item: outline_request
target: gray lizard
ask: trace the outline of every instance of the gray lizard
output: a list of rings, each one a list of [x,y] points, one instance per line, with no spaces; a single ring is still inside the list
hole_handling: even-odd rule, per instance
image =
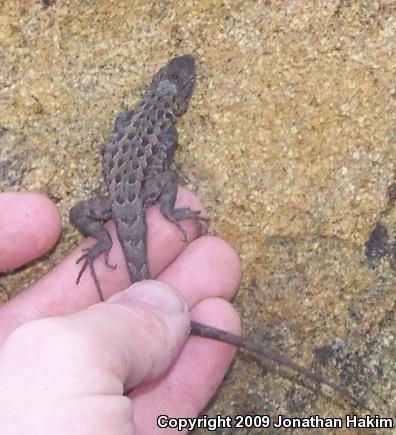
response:
[[[103,293],[94,268],[94,259],[103,253],[107,267],[115,267],[109,264],[108,257],[112,244],[110,234],[102,224],[111,219],[115,220],[117,234],[124,254],[131,283],[151,278],[147,257],[147,239],[146,208],[158,202],[162,214],[179,228],[185,241],[187,236],[180,220],[191,219],[199,225],[202,218],[197,211],[186,208],[175,208],[178,185],[176,174],[168,168],[178,141],[178,135],[175,127],[176,119],[186,112],[196,79],[195,61],[193,55],[187,54],[172,59],[156,73],[136,109],[121,113],[117,118],[112,136],[105,146],[103,154],[103,171],[108,194],[78,203],[70,211],[70,219],[84,235],[94,237],[97,241],[76,262],[84,262],[77,278],[77,284],[88,266],[102,301]],[[246,338],[206,325],[191,321],[191,334],[221,341],[252,352],[296,371],[310,379],[327,385],[359,406],[364,406],[363,402],[341,387],[317,373],[298,365],[287,357],[270,348],[261,346]]]

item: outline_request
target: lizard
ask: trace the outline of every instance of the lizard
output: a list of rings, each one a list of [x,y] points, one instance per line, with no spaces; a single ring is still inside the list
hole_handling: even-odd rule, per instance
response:
[[[145,212],[148,207],[158,202],[163,216],[178,227],[186,242],[187,235],[180,221],[191,218],[200,227],[202,218],[200,212],[188,208],[175,208],[178,185],[177,175],[169,167],[175,149],[178,143],[178,134],[175,126],[176,120],[186,112],[195,85],[196,77],[195,59],[190,53],[172,59],[154,75],[140,102],[135,109],[122,112],[116,119],[113,132],[102,153],[103,172],[108,194],[77,203],[70,211],[70,221],[86,236],[91,236],[97,240],[92,247],[85,249],[83,254],[77,259],[77,264],[83,262],[76,281],[77,285],[88,266],[101,300],[105,300],[94,266],[94,260],[103,253],[106,266],[113,268],[108,259],[112,244],[111,236],[103,224],[112,218],[115,222],[117,235],[125,257],[128,273],[131,283],[151,278],[147,256],[147,229]],[[274,349],[262,346],[247,338],[207,325],[191,321],[190,326],[190,334],[220,341],[251,352],[293,370],[318,383],[325,384],[360,407],[365,407],[364,402],[345,389],[320,374],[299,365]]]

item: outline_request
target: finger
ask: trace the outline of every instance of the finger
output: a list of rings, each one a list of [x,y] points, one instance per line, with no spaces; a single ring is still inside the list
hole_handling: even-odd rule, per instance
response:
[[[59,238],[61,230],[61,221],[59,213],[54,204],[46,197],[38,193],[30,192],[7,192],[0,194],[0,240],[1,244],[0,267],[0,271],[7,271],[21,266],[43,255],[51,249]]]
[[[133,400],[135,413],[135,424],[137,432],[154,434],[160,432],[156,422],[159,415],[166,415],[170,417],[196,417],[206,405],[220,384],[232,360],[235,350],[232,346],[219,342],[198,337],[190,337],[177,361],[159,380],[137,387],[130,396]],[[192,318],[197,321],[239,334],[240,328],[238,316],[230,304],[222,299],[214,298],[201,301],[192,311]]]
[[[199,238],[192,243],[176,258],[174,262],[158,275],[157,279],[169,284],[178,289],[182,294],[190,309],[198,302],[210,297],[220,297],[229,300],[233,297],[239,286],[241,274],[241,267],[239,258],[235,251],[225,242],[221,239],[211,236],[204,236]]]
[[[0,385],[5,386],[0,393],[0,401],[5,404],[0,411],[0,422],[9,421],[15,425],[23,425],[14,433],[58,433],[57,428],[61,428],[61,433],[89,433],[104,433],[109,434],[132,433],[133,408],[131,403],[123,394],[123,390],[130,390],[140,383],[150,381],[162,375],[179,353],[189,333],[189,318],[187,306],[177,291],[158,281],[145,281],[136,284],[107,302],[98,304],[73,315],[44,319],[28,323],[15,331],[6,342],[0,352]],[[53,411],[44,418],[37,418],[37,409],[45,410],[49,408]],[[20,408],[20,403],[27,404],[28,409]],[[25,413],[23,419],[16,418],[21,412]],[[21,402],[12,398],[23,397]],[[123,430],[118,432],[121,423]]]
[[[98,294],[91,276],[87,270],[78,286],[75,282],[80,266],[75,264],[76,260],[81,254],[81,246],[72,252],[40,280],[19,294],[0,309],[0,341],[14,328],[26,321],[46,316],[68,314],[84,308],[98,301]],[[186,246],[177,227],[168,221],[161,214],[157,205],[147,210],[148,232],[148,253],[150,269],[154,277],[175,259]],[[114,226],[111,222],[108,227],[111,233],[113,244],[109,259],[110,263],[119,265],[115,271],[106,266],[102,257],[95,260],[95,268],[104,293],[109,296],[129,285],[129,279],[126,268],[123,254],[114,230]],[[179,188],[176,207],[184,207],[188,206],[195,210],[202,209],[201,205],[196,197],[185,189]],[[198,235],[198,229],[193,222],[187,221],[183,223],[190,241]],[[93,245],[93,239],[84,242],[82,247]]]

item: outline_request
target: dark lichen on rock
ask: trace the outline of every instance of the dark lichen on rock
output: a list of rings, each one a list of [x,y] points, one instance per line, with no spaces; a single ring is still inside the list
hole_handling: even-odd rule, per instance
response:
[[[375,268],[379,263],[384,256],[388,254],[389,250],[389,235],[388,230],[382,223],[377,223],[374,228],[369,237],[365,245],[365,253],[367,260],[368,264],[371,268]]]

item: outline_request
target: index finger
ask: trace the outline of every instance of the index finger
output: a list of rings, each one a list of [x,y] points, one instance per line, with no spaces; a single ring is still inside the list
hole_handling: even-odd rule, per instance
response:
[[[59,213],[54,204],[46,196],[33,192],[6,192],[0,194],[0,240],[1,244],[0,253],[0,272],[11,270],[21,266],[40,257],[50,250],[57,241],[60,235],[61,229],[61,221]]]

